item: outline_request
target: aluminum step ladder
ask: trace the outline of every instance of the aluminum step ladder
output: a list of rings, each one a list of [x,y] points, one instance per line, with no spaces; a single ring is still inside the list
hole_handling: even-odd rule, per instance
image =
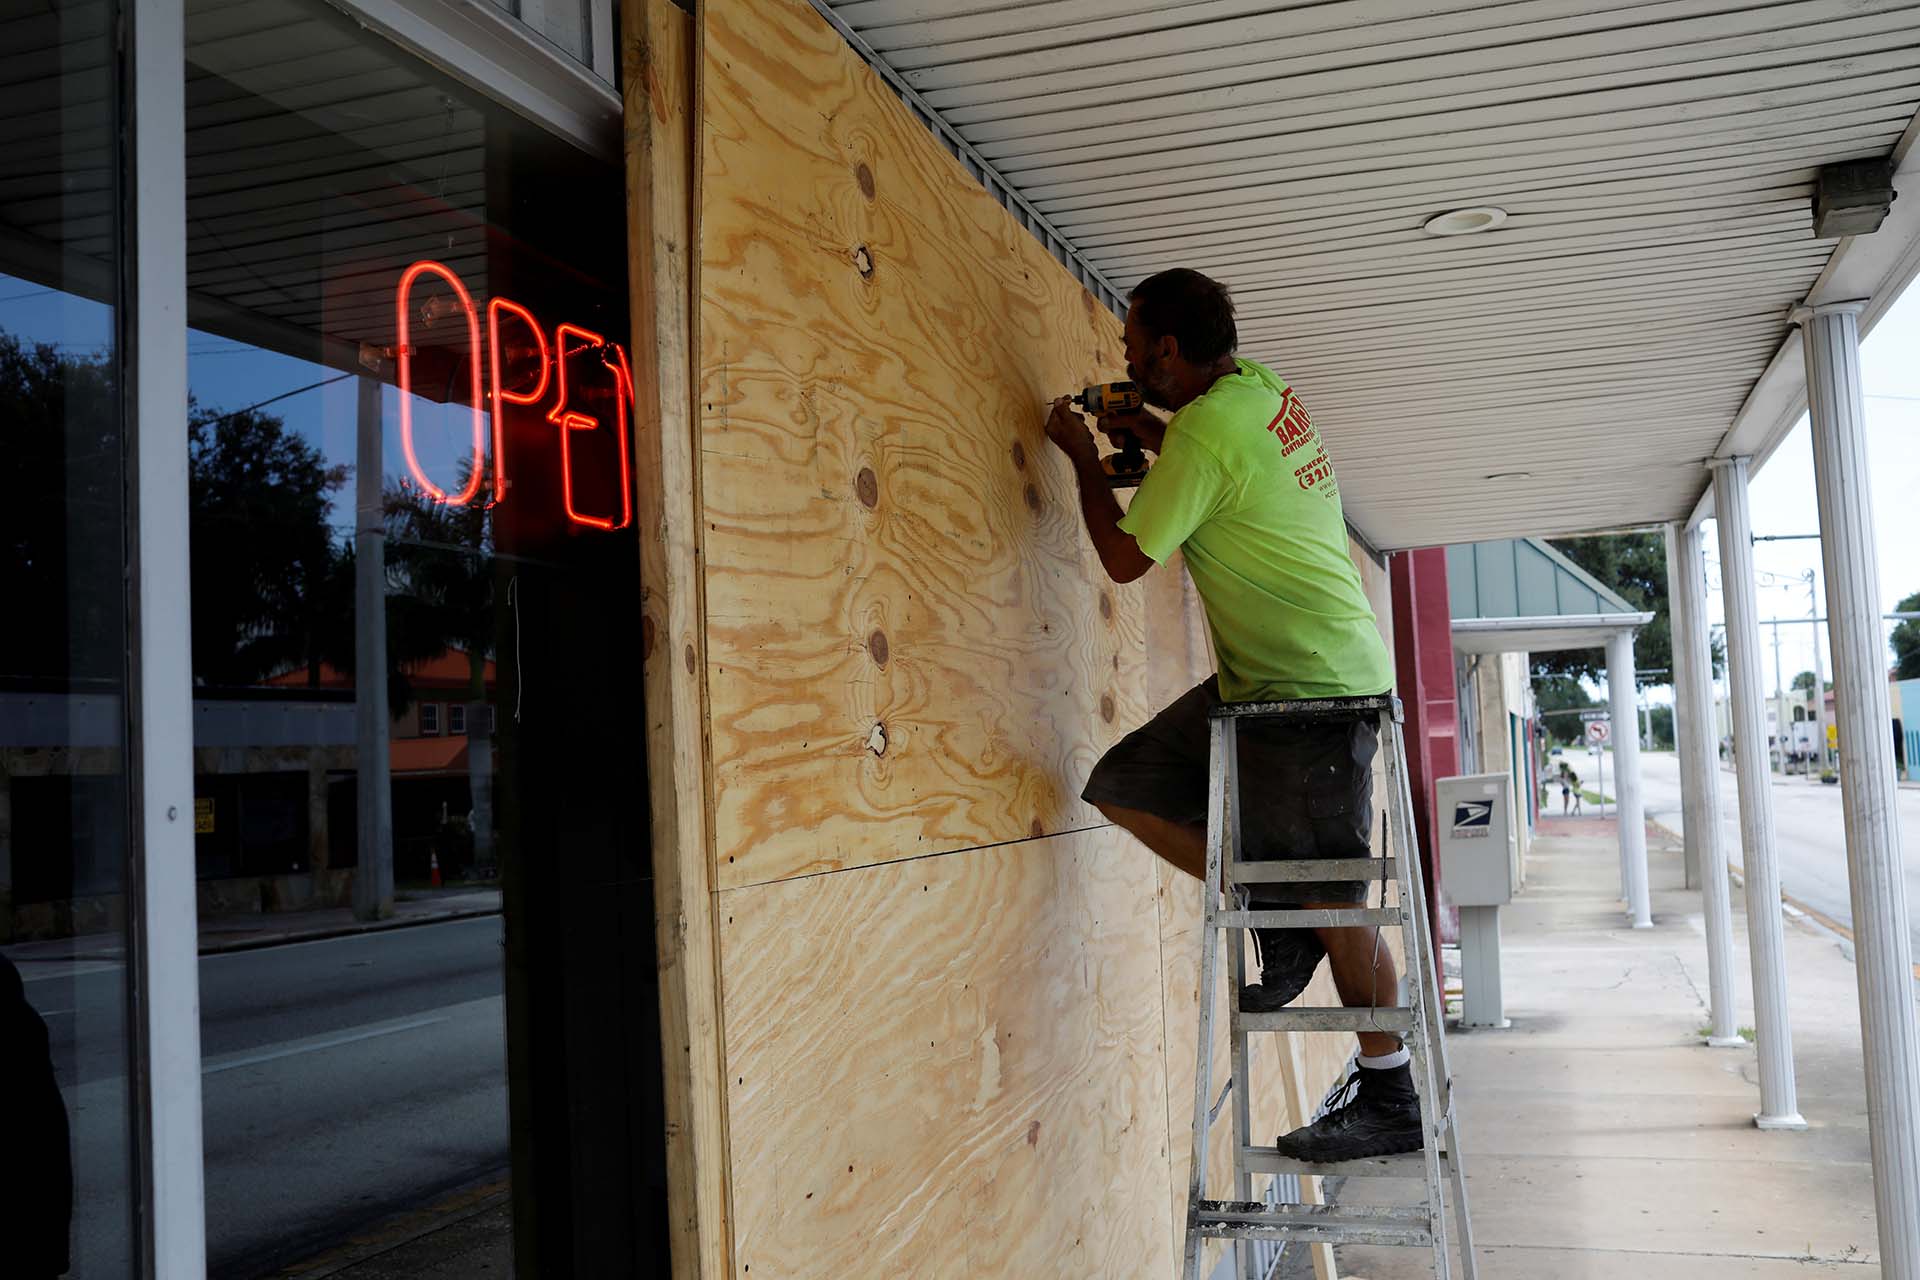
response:
[[[1205,904],[1191,1173],[1184,1280],[1203,1280],[1200,1271],[1207,1238],[1233,1239],[1239,1280],[1257,1280],[1254,1243],[1353,1243],[1432,1248],[1436,1280],[1453,1278],[1442,1169],[1450,1173],[1463,1280],[1474,1280],[1476,1270],[1443,1034],[1444,1014],[1422,883],[1407,852],[1417,849],[1398,698],[1378,697],[1224,704],[1210,711],[1210,757]],[[1337,1163],[1307,1163],[1283,1157],[1274,1146],[1255,1146],[1250,1123],[1249,1035],[1274,1032],[1355,1032],[1396,1031],[1409,1048],[1425,1138],[1422,1152]],[[1236,724],[1250,718],[1296,722],[1370,719],[1378,718],[1389,796],[1385,858],[1242,862]],[[1410,1005],[1372,1009],[1292,1007],[1265,1013],[1241,1012],[1239,994],[1245,985],[1245,931],[1252,928],[1307,928],[1332,926],[1400,926],[1408,970],[1402,984],[1414,994]],[[1235,1201],[1205,1199],[1209,1131],[1220,1106],[1211,1101],[1216,968],[1222,930],[1229,935],[1230,1019]],[[1253,1197],[1255,1175],[1372,1176],[1425,1182],[1424,1203],[1376,1206],[1272,1205]],[[1249,909],[1246,885],[1377,877],[1384,885],[1380,908],[1304,910]],[[1388,877],[1397,887],[1397,902],[1383,901]],[[1230,886],[1235,898],[1225,905],[1223,889]]]

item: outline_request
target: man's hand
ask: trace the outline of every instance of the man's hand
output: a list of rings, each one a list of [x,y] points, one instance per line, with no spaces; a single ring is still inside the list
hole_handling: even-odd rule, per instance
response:
[[[1077,465],[1089,462],[1097,462],[1098,448],[1082,415],[1072,407],[1071,397],[1062,396],[1053,402],[1045,427],[1048,438]]]
[[[1097,445],[1081,414],[1072,407],[1069,396],[1055,400],[1044,428],[1050,440],[1066,454],[1073,466],[1082,514],[1092,541],[1106,572],[1115,582],[1126,583],[1141,577],[1154,563],[1140,548],[1135,538],[1118,527],[1122,514],[1100,460]],[[1154,437],[1156,445],[1164,432],[1157,429]]]
[[[1167,425],[1165,421],[1143,409],[1139,409],[1101,416],[1096,422],[1095,426],[1107,436],[1117,449],[1121,443],[1112,439],[1115,432],[1129,431],[1138,439],[1145,450],[1157,454],[1161,452]]]

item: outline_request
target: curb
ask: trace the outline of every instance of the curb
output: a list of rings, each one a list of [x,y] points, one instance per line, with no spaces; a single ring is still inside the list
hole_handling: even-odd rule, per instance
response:
[[[255,950],[299,942],[318,941],[501,914],[500,906],[492,906],[417,913],[369,922],[357,922],[308,930],[255,935],[224,941],[201,942],[196,952],[200,956]],[[122,962],[125,957],[122,950],[105,951],[79,951],[57,957],[57,963],[102,962]]]
[[[298,942],[320,941],[460,920],[500,915],[501,907],[457,909],[321,928],[308,931],[251,936],[226,942],[203,943],[197,951],[201,956],[263,949]]]

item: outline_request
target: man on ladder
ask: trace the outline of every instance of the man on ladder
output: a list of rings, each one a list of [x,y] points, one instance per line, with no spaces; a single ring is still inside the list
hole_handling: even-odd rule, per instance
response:
[[[1228,290],[1195,270],[1174,269],[1150,277],[1133,289],[1124,328],[1128,370],[1147,404],[1173,413],[1166,422],[1145,411],[1100,419],[1102,430],[1132,430],[1157,458],[1123,516],[1086,424],[1065,399],[1055,403],[1045,430],[1074,465],[1085,524],[1109,577],[1129,583],[1180,549],[1205,609],[1220,670],[1114,746],[1095,767],[1082,797],[1174,866],[1205,880],[1210,709],[1220,703],[1373,696],[1391,690],[1394,669],[1352,561],[1334,472],[1305,408],[1286,382],[1261,364],[1235,357],[1237,334]],[[1361,720],[1324,722],[1248,721],[1239,731],[1247,859],[1362,858],[1369,856],[1376,724]],[[1303,1161],[1332,1162],[1420,1150],[1424,1131],[1407,1050],[1396,1033],[1360,1031],[1357,1083],[1344,1105],[1276,1141],[1280,1153]],[[1262,978],[1239,993],[1242,1011],[1269,1013],[1296,999],[1326,957],[1344,1006],[1366,1008],[1396,1004],[1396,969],[1376,926],[1254,930]],[[1254,907],[1349,908],[1366,903],[1367,883],[1344,880],[1249,887]]]

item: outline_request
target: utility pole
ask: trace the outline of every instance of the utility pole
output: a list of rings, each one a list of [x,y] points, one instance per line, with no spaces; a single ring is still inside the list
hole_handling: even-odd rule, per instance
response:
[[[1786,749],[1787,719],[1787,707],[1785,689],[1782,674],[1779,624],[1777,620],[1772,624],[1774,660],[1776,672],[1775,720],[1774,742],[1778,749],[1779,771],[1784,777],[1786,773],[1787,754]]]
[[[353,881],[353,912],[362,921],[391,917],[394,909],[385,600],[385,514],[383,489],[382,382],[364,373],[358,379],[356,450],[355,635],[356,772],[358,858]]]
[[[1825,698],[1825,668],[1821,651],[1820,627],[1816,624],[1812,627],[1814,684],[1813,696],[1816,748],[1824,770],[1832,765],[1828,755],[1824,708]],[[1818,616],[1817,575],[1810,568],[1804,576],[1808,586],[1810,606],[1810,618]]]

